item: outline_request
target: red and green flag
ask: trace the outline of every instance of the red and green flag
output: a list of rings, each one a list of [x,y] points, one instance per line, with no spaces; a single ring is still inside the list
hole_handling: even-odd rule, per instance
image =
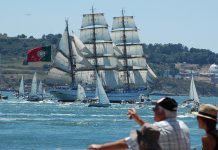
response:
[[[51,61],[51,46],[46,46],[44,47],[40,47],[31,49],[27,51],[27,62],[34,62],[43,61],[47,61],[47,62]]]

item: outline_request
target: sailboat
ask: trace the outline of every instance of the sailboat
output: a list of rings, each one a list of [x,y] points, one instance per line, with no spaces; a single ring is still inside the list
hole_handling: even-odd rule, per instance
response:
[[[82,53],[81,52],[82,50],[85,54],[87,51],[87,49],[75,34],[74,33],[71,37],[69,34],[68,26],[68,22],[66,19],[66,28],[62,36],[58,46],[57,51],[54,58],[52,68],[49,70],[48,75],[47,82],[51,82],[52,83],[54,82],[60,86],[58,86],[54,87],[56,88],[50,90],[50,93],[55,96],[58,100],[58,101],[65,102],[74,102],[77,98],[77,84],[79,83],[90,84],[89,79],[84,71],[86,71],[93,70],[93,66],[89,63],[89,61],[84,58]],[[87,95],[90,93],[93,95],[90,91]]]
[[[100,78],[99,77],[97,73],[96,74],[96,87],[95,98],[93,99],[97,100],[97,102],[91,103],[87,106],[89,107],[107,107],[111,106],[110,102],[105,91]]]
[[[33,77],[31,87],[31,91],[27,99],[27,101],[38,101],[42,100],[37,94],[37,79],[36,75],[37,77],[36,73],[37,72],[35,72]]]
[[[184,106],[187,107],[192,107],[190,108],[194,111],[195,110],[196,112],[200,104],[200,100],[198,95],[197,92],[193,76],[192,74],[191,80],[189,94],[189,99],[184,101],[182,104],[183,108]]]
[[[24,90],[24,84],[23,77],[22,75],[19,88],[18,95],[16,95],[20,98],[24,98],[25,95]]]
[[[50,90],[50,93],[60,100],[66,102],[72,102],[76,100],[77,90],[77,85],[80,84],[85,87],[87,98],[93,97],[95,88],[96,77],[96,73],[98,74],[102,81],[103,86],[109,98],[111,103],[119,103],[123,100],[128,101],[137,100],[140,93],[146,92],[147,83],[152,81],[157,77],[146,62],[145,55],[143,51],[142,45],[139,41],[133,39],[139,39],[137,33],[137,29],[135,26],[132,30],[130,25],[134,24],[133,17],[115,17],[112,30],[112,38],[111,38],[106,20],[103,13],[96,13],[92,7],[92,12],[89,14],[84,14],[80,31],[80,38],[76,38],[75,34],[69,37],[68,26],[66,24],[66,29],[59,43],[53,65],[52,69],[49,71],[48,75],[58,84],[63,86],[56,86],[56,89]],[[125,39],[119,39],[116,37],[122,37],[121,31],[124,33]],[[125,23],[124,28],[119,31],[122,27],[120,21]],[[120,43],[117,41],[125,41]],[[128,26],[128,21],[131,24]]]
[[[85,101],[86,97],[86,94],[84,88],[79,84],[78,83],[77,92],[77,100],[82,101],[82,102]]]
[[[132,95],[136,95],[136,91],[140,91],[141,95],[142,93],[147,95],[147,89],[148,85],[153,83],[153,82],[157,77],[150,67],[147,63],[143,49],[143,45],[140,41],[138,34],[138,29],[135,23],[134,18],[133,16],[125,16],[124,14],[124,10],[122,10],[122,15],[118,17],[114,17],[113,20],[112,30],[111,31],[112,39],[115,44],[115,53],[118,59],[118,61],[122,66],[118,69],[119,75],[120,83],[122,83],[124,87],[124,91],[127,93],[132,93]]]
[[[42,81],[40,81],[38,88],[38,92],[37,90],[38,95],[42,100],[44,96],[43,94],[43,90]]]

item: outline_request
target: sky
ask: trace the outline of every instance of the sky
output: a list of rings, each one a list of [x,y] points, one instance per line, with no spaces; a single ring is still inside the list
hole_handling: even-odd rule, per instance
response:
[[[95,12],[100,12],[104,13],[110,30],[112,25],[113,17],[121,15],[121,10],[125,9],[125,15],[129,15],[134,16],[135,21],[139,31],[139,35],[141,43],[152,44],[158,43],[165,44],[171,43],[175,44],[180,43],[190,48],[208,49],[218,54],[218,0],[0,0],[0,33],[6,33],[8,36],[13,37],[22,34],[29,36],[33,36],[36,38],[41,38],[43,34],[54,34],[63,33],[65,26],[65,19],[69,19],[69,29],[75,32],[75,34],[79,37],[82,20],[82,15],[85,14],[90,13],[93,5]]]

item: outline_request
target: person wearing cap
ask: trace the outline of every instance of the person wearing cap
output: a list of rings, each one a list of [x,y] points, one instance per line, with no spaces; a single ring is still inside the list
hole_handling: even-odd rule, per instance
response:
[[[162,150],[190,150],[190,140],[189,129],[185,123],[176,119],[177,115],[177,109],[178,105],[176,101],[173,99],[168,97],[164,97],[157,101],[155,107],[153,108],[154,114],[154,118],[155,122],[152,125],[158,128],[160,132],[159,143],[161,147]],[[149,123],[142,120],[136,112],[135,109],[129,109],[128,112],[130,119],[134,119],[139,125],[144,126]],[[128,140],[131,141],[127,143],[133,143],[134,139],[129,138]],[[127,146],[131,147],[131,144]]]
[[[173,98],[166,97],[157,101],[156,105],[153,109],[154,113],[154,117],[155,123],[151,124],[142,120],[136,112],[135,109],[129,109],[128,114],[130,119],[134,119],[142,128],[140,132],[135,132],[138,134],[132,134],[128,137],[111,143],[101,144],[93,144],[88,147],[89,150],[123,150],[127,149],[134,150],[140,150],[144,149],[149,150],[190,150],[190,142],[189,129],[184,122],[176,120],[177,112],[177,108],[178,104]]]
[[[197,119],[199,128],[204,129],[206,134],[202,137],[202,142],[203,150],[218,150],[218,130],[216,129],[217,121],[217,117],[218,109],[214,106],[210,104],[204,104],[200,105],[198,112],[193,112],[191,113],[197,116]]]

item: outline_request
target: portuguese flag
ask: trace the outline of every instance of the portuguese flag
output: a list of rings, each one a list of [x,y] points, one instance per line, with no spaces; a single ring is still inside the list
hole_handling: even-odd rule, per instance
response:
[[[51,61],[51,46],[46,46],[44,47],[40,47],[31,49],[27,51],[27,62],[34,62],[43,61],[47,61],[47,62]]]

